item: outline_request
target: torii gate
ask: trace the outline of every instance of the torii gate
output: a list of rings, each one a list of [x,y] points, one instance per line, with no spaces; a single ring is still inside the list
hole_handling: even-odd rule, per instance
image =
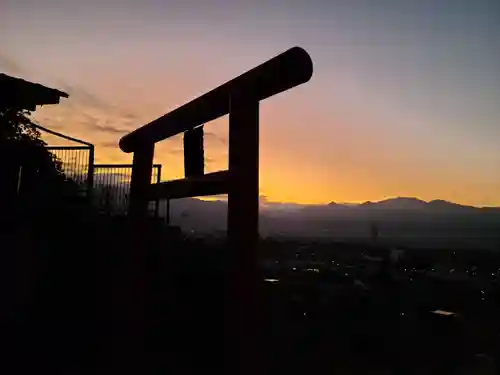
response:
[[[228,237],[231,243],[244,245],[253,244],[258,236],[258,212],[259,130],[259,102],[272,96],[309,81],[313,72],[312,60],[306,51],[299,47],[294,47],[207,93],[122,137],[119,143],[121,150],[127,153],[133,153],[133,167],[131,180],[130,203],[129,214],[135,219],[139,221],[147,215],[147,205],[149,201],[157,199],[169,199],[221,194],[228,194]],[[205,174],[201,172],[183,179],[155,184],[151,184],[151,175],[155,143],[183,132],[188,132],[199,126],[223,116],[229,113],[229,170]]]
[[[259,105],[260,101],[309,81],[313,72],[313,63],[308,53],[300,47],[294,47],[163,116],[124,136],[119,143],[121,150],[127,153],[133,153],[133,162],[130,193],[129,215],[140,228],[145,221],[149,200],[168,199],[221,194],[228,194],[228,216],[227,227],[229,248],[232,254],[231,260],[237,287],[235,294],[239,296],[240,307],[238,309],[245,321],[240,324],[249,327],[244,337],[252,331],[251,314],[255,253],[255,249],[258,238],[259,190]],[[186,133],[184,145],[184,154],[186,159],[185,178],[173,181],[151,184],[151,176],[155,143],[180,133]],[[203,165],[203,132],[196,128],[229,113],[229,170],[204,174]]]

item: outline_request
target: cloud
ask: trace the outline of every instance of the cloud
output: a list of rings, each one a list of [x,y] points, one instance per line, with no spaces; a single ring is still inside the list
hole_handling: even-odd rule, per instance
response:
[[[204,138],[211,138],[216,140],[220,142],[225,145],[227,145],[228,144],[227,139],[223,138],[216,134],[212,132],[206,132],[205,130],[204,134]]]
[[[176,148],[170,149],[172,148],[163,148],[160,153],[164,153],[175,156],[180,156],[182,161],[184,158],[184,150],[182,149]],[[211,166],[215,164],[217,165],[218,163],[218,159],[206,155],[205,154],[204,159],[205,166]]]
[[[67,119],[70,123],[74,123],[87,132],[94,133],[92,132],[105,133],[121,136],[131,132],[132,122],[129,117],[119,115],[110,112],[94,108],[96,107],[72,105],[67,114]]]
[[[56,79],[57,84],[60,90],[62,90],[69,94],[73,101],[78,101],[79,103],[87,105],[98,109],[107,110],[114,109],[115,107],[101,98],[97,95],[89,91],[85,88],[81,86],[75,84],[71,84],[65,81],[60,79]]]
[[[204,159],[205,166],[213,166],[214,164],[218,164],[216,159],[209,157],[205,156]]]
[[[64,107],[58,106],[59,114],[58,118],[53,118],[54,112],[47,119],[55,127],[69,131],[70,133],[74,131],[80,133],[84,132],[87,138],[92,138],[91,141],[106,148],[116,148],[118,144],[119,138],[140,126],[143,122],[141,118],[135,114],[129,112],[105,100],[100,96],[84,87],[77,84],[69,83],[62,79],[54,79],[53,81],[57,84],[59,89],[66,91],[70,96],[69,100],[64,102]],[[173,155],[183,155],[182,142],[182,135],[178,137],[171,137],[157,144],[157,150]],[[227,145],[227,140],[213,132],[205,132],[206,145],[217,143]],[[118,138],[115,140],[107,140],[100,141],[102,132]],[[177,143],[176,148],[172,150],[172,144]],[[208,160],[207,163],[212,163],[212,160]],[[74,127],[73,131],[68,125]]]
[[[111,141],[107,142],[99,142],[98,145],[100,147],[107,148],[111,148],[116,149],[120,146],[118,146],[118,141]]]
[[[24,74],[26,73],[26,69],[16,61],[8,56],[4,54],[0,53],[0,67],[1,69],[6,71],[11,74],[20,75]]]
[[[96,159],[100,163],[126,162],[131,157],[121,152],[118,145],[121,137],[145,123],[140,116],[123,109],[90,90],[77,84],[69,83],[61,79],[52,79],[58,89],[65,91],[70,95],[70,99],[63,101],[60,105],[40,109],[35,113],[35,117],[40,120],[41,124],[76,138],[92,143],[96,146]],[[155,161],[169,166],[167,175],[181,179],[183,175],[183,142],[182,133],[158,143],[155,148]],[[207,173],[220,169],[220,161],[225,157],[218,157],[219,149],[227,147],[227,140],[220,136],[218,132],[207,131],[205,135],[205,169]],[[59,144],[58,140],[50,140],[50,144]]]
[[[259,195],[259,204],[265,204],[269,202],[269,201],[266,195]]]
[[[90,129],[88,130],[91,130],[108,133],[115,134],[123,135],[128,133],[130,131],[127,129],[121,128],[118,126],[111,124],[107,124],[103,125],[99,124],[87,124],[87,125]]]
[[[70,105],[74,108],[82,107],[96,111],[105,116],[119,118],[124,122],[132,123],[132,122],[136,123],[140,121],[138,116],[103,98],[98,94],[80,85],[73,83],[69,83],[62,79],[59,78],[54,80],[60,90],[62,90],[68,93],[70,97]]]
[[[173,155],[184,155],[184,150],[182,149],[163,149],[165,150],[161,150],[163,151]]]

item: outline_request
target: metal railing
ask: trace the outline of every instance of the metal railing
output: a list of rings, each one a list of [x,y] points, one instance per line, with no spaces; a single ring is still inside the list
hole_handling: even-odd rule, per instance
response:
[[[89,179],[92,167],[91,162],[92,147],[88,146],[49,146],[45,148],[53,154],[56,159],[61,162],[62,170],[66,178],[70,179],[77,183],[80,188],[80,194],[87,196],[89,195],[93,185],[92,179]]]
[[[132,164],[94,164],[94,144],[48,129],[38,124],[31,124],[35,129],[79,145],[57,146],[46,146],[47,149],[61,165],[65,177],[75,182],[80,188],[79,194],[88,198],[90,203],[102,213],[113,215],[123,215],[128,213],[130,183],[132,174]],[[149,215],[158,218],[160,214],[160,199],[148,202],[148,209]],[[151,183],[161,183],[161,164],[152,165]],[[169,200],[167,200],[166,215],[168,223],[169,213]]]
[[[31,124],[36,129],[68,141],[79,144],[74,146],[46,146],[46,149],[52,153],[56,159],[61,162],[63,171],[66,177],[73,180],[81,186],[81,194],[86,196],[91,199],[93,185],[94,171],[93,172],[95,150],[94,145],[88,142],[62,134],[44,127],[38,124]]]
[[[93,205],[99,209],[103,213],[114,215],[126,215],[128,210],[129,201],[130,183],[132,172],[132,164],[94,164],[94,172]],[[148,207],[149,213],[158,219],[160,212],[160,200],[150,201]],[[159,183],[161,180],[161,164],[154,164],[152,170],[151,183]]]

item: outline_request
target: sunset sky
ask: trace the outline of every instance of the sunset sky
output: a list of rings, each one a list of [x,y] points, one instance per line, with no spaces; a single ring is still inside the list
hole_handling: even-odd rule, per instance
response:
[[[395,196],[415,196],[426,200],[443,199],[474,205],[500,205],[500,0],[309,0],[305,1],[153,0],[1,0],[0,5],[0,71],[66,91],[71,95],[59,105],[37,110],[36,119],[43,125],[96,144],[97,163],[129,163],[132,157],[118,150],[118,141],[122,135],[154,119],[293,46],[301,46],[311,54],[315,70],[310,82],[261,103],[261,194],[271,201],[311,203],[377,200]],[[208,172],[227,168],[227,117],[206,125],[206,151]],[[181,136],[156,145],[155,161],[163,164],[163,180],[183,177]]]

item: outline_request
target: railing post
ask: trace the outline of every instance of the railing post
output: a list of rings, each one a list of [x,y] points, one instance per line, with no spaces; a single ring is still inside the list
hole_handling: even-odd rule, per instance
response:
[[[90,144],[89,149],[88,171],[87,181],[88,195],[88,200],[91,207],[93,204],[93,197],[94,179],[94,175],[95,169],[94,171],[95,153],[94,146]]]
[[[236,368],[231,371],[235,373],[255,373],[253,368],[258,360],[257,344],[259,324],[256,320],[258,315],[256,293],[257,295],[256,249],[258,237],[259,193],[259,102],[250,96],[241,96],[231,99],[229,117],[229,183],[228,206],[228,223],[229,263],[231,279],[229,283],[230,287],[228,319],[231,325],[228,329],[229,336],[226,345],[237,350],[233,358],[237,360]]]

